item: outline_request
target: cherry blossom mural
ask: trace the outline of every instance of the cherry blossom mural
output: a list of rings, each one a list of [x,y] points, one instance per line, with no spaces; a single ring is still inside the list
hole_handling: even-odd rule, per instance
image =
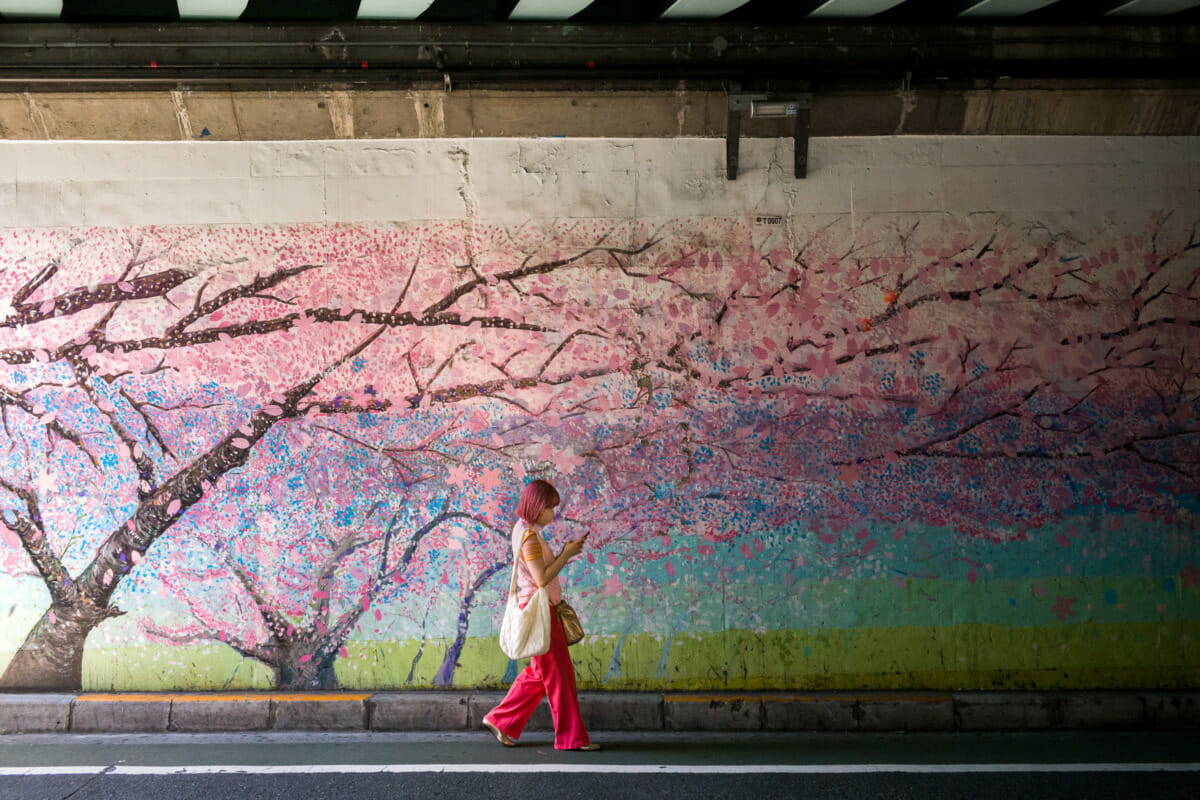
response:
[[[1071,216],[1030,221],[997,214],[792,218],[780,227],[749,218],[436,223],[38,230],[0,233],[1,556],[7,579],[37,586],[28,627],[6,631],[12,652],[0,683],[11,688],[80,689],[85,654],[113,630],[107,648],[226,648],[280,687],[498,686],[513,669],[493,644],[511,565],[508,537],[516,497],[526,479],[545,476],[563,489],[557,539],[592,531],[587,554],[568,573],[589,637],[577,650],[582,684],[601,688],[901,685],[1047,685],[1040,666],[1009,650],[1005,635],[1081,640],[1080,627],[1133,637],[1145,624],[1170,630],[1168,647],[1146,655],[1160,684],[1191,680],[1200,614],[1200,543],[1194,527],[1200,484],[1200,232],[1198,221],[1163,212],[1116,227]],[[1066,667],[1073,685],[1116,685],[1125,673]],[[885,653],[890,634],[915,644]]]

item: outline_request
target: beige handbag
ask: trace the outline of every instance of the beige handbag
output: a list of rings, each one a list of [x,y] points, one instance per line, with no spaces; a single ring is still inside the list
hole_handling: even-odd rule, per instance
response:
[[[517,586],[517,565],[515,562],[506,608],[499,635],[499,643],[502,650],[510,658],[515,660],[545,654],[550,648],[550,606],[545,588],[538,588],[524,609],[519,608]]]

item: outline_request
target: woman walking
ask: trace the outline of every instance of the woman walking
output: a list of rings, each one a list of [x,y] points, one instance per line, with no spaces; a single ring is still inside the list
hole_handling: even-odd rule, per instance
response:
[[[532,657],[530,665],[517,677],[503,701],[484,716],[483,723],[503,745],[514,746],[544,694],[548,699],[555,731],[555,748],[561,750],[598,750],[599,746],[591,742],[581,718],[574,670],[563,629],[553,606],[563,599],[559,575],[570,559],[580,554],[587,537],[567,542],[555,556],[541,532],[552,521],[560,498],[553,486],[544,480],[535,480],[526,486],[517,508],[518,519],[512,531],[512,545],[516,563],[519,605],[523,609],[538,589],[545,587],[551,605],[550,648],[545,654]]]

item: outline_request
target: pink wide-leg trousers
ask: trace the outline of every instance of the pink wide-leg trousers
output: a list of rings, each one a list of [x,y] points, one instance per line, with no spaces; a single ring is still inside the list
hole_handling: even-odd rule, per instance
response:
[[[486,715],[485,719],[514,740],[518,739],[543,696],[547,697],[551,712],[555,731],[555,748],[561,750],[575,749],[590,744],[590,739],[581,718],[575,673],[561,623],[551,606],[551,643],[547,653],[532,657],[530,665],[518,675],[503,701]]]

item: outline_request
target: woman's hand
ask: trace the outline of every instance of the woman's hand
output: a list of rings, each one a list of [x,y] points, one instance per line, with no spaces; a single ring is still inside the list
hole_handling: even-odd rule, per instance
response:
[[[556,578],[572,557],[579,555],[586,541],[588,533],[579,539],[565,542],[561,550],[549,564],[545,563],[542,558],[535,558],[525,561],[534,580],[539,587],[544,587]]]
[[[580,554],[589,534],[585,534],[579,539],[565,542],[562,550],[562,554],[567,561]]]

